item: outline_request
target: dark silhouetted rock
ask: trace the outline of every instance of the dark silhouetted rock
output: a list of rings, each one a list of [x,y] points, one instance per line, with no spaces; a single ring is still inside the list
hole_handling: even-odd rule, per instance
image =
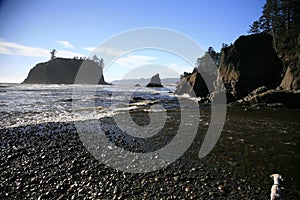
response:
[[[256,104],[265,106],[272,105],[284,105],[285,107],[292,108],[300,108],[300,92],[295,92],[293,91],[272,89],[270,90],[266,90],[266,87],[260,87],[241,100],[238,101],[239,104],[254,105]]]
[[[88,70],[85,70],[83,79],[76,83],[87,84],[96,84],[94,83],[103,84],[107,84],[104,79],[103,74],[102,67],[95,62],[91,60],[71,59],[61,58],[57,58],[44,63],[40,63],[33,67],[30,71],[27,78],[25,79],[23,83],[28,84],[74,84],[76,77],[78,71],[83,64]]]
[[[151,78],[150,83],[147,84],[147,87],[163,87],[162,83],[161,85],[161,80],[159,76],[159,74],[157,74],[152,77]]]
[[[216,79],[216,76],[210,75],[207,73],[203,72],[199,73],[199,71],[195,68],[191,74],[187,74],[187,76],[185,77],[181,76],[181,81],[177,84],[176,89],[174,93],[180,95],[184,94],[188,94],[191,96],[202,97],[206,97],[210,94],[209,90],[213,92],[213,83]],[[206,82],[203,77],[203,75],[206,79]]]
[[[220,78],[224,81],[224,85],[229,96],[233,97],[231,101],[243,98],[255,89],[261,86],[265,86],[270,89],[278,87],[281,81],[282,65],[272,46],[272,38],[270,35],[262,33],[239,37],[232,45],[223,49],[220,62],[219,73]]]

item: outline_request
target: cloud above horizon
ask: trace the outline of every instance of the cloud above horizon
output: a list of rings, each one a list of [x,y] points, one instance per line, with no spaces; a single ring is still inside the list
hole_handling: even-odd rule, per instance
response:
[[[35,47],[24,45],[13,42],[8,41],[2,38],[0,38],[0,54],[18,56],[38,57],[44,57],[46,58],[50,57],[50,49]],[[72,58],[75,56],[83,57],[86,55],[83,55],[83,54],[71,51],[61,50],[57,49],[57,53],[56,56],[59,57]]]
[[[157,59],[156,57],[155,57],[143,55],[129,55],[121,57],[114,62],[120,65],[119,66],[127,68],[133,68],[140,67],[146,65],[153,64],[152,60],[153,61]]]
[[[25,56],[34,57],[49,57],[49,52],[51,52],[47,49],[35,47],[32,47],[24,45],[19,44],[5,40],[2,38],[0,38],[0,54],[11,55]]]
[[[85,47],[84,49],[89,52],[92,53],[98,54],[99,53],[103,53],[110,56],[119,56],[127,52],[125,52],[125,51],[109,47],[105,47],[99,46],[101,47]]]
[[[167,66],[170,70],[177,72],[179,74],[183,74],[185,72],[192,72],[194,68],[194,66],[186,64],[187,65],[184,65],[176,63],[172,63]]]
[[[65,48],[72,48],[73,50],[74,47],[70,42],[62,40],[58,40],[60,41],[56,41],[63,46]]]

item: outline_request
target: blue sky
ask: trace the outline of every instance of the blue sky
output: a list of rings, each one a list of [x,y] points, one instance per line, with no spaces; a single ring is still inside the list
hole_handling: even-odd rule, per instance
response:
[[[250,24],[260,17],[264,0],[251,0],[247,1],[235,0],[152,0],[76,0],[54,0],[50,1],[32,0],[1,0],[0,5],[0,82],[20,82],[25,79],[30,69],[38,62],[46,62],[50,57],[49,51],[54,48],[58,50],[59,57],[89,56],[93,48],[115,35],[128,30],[146,27],[158,27],[172,29],[182,33],[192,38],[206,50],[210,46],[219,51],[223,42],[229,44],[241,35],[246,34]],[[140,51],[123,57],[107,70],[103,71],[109,81],[120,78],[136,64],[159,64],[181,68],[186,71],[192,67],[187,63],[171,55],[148,51]]]

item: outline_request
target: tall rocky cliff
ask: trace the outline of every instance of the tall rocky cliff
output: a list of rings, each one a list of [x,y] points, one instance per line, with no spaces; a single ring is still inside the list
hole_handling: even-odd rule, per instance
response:
[[[238,37],[234,44],[222,49],[217,79],[203,72],[199,73],[196,68],[191,74],[187,73],[176,86],[175,94],[182,94],[186,93],[191,96],[204,97],[208,97],[213,101],[225,89],[228,103],[234,102],[235,105],[250,105],[283,106],[293,108],[300,108],[300,59],[295,64],[288,67],[284,74],[282,62],[277,55],[272,45],[272,36],[268,34],[263,33]],[[225,88],[219,83],[223,81]],[[202,79],[206,76],[206,82]]]
[[[93,72],[97,71],[102,75],[99,79],[98,84],[107,84],[104,79],[101,66],[100,66],[95,62],[91,60],[68,59],[64,58],[56,58],[44,63],[40,63],[33,67],[30,71],[27,78],[22,83],[29,84],[74,84],[78,70],[83,63],[89,68],[91,72],[90,76],[94,76]],[[94,84],[87,78],[88,79],[79,83],[86,84]]]
[[[242,98],[258,87],[265,86],[269,89],[276,88],[280,84],[282,79],[281,75],[283,70],[281,61],[276,54],[276,53],[272,46],[272,38],[270,35],[262,33],[239,37],[234,43],[233,45],[223,49],[220,62],[219,71],[219,76],[224,82],[227,94],[232,97],[230,101]]]

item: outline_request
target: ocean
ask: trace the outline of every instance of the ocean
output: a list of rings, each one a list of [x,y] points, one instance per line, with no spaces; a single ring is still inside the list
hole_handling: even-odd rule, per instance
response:
[[[116,85],[62,85],[54,84],[50,85],[32,84],[20,84],[2,83],[0,86],[0,104],[1,120],[0,127],[4,128],[5,127],[16,126],[39,123],[50,122],[62,122],[73,121],[73,107],[74,97],[76,94],[76,101],[80,103],[83,111],[96,109],[97,111],[95,118],[100,118],[106,116],[111,116],[118,112],[122,112],[122,110],[135,109],[134,104],[130,105],[131,107],[128,108],[130,101],[141,100],[148,100],[148,103],[159,99],[169,105],[169,109],[175,109],[177,105],[170,104],[176,96],[171,94],[175,89],[174,85],[167,88],[152,88]],[[85,107],[83,102],[88,102],[90,101],[94,101],[92,107]]]

